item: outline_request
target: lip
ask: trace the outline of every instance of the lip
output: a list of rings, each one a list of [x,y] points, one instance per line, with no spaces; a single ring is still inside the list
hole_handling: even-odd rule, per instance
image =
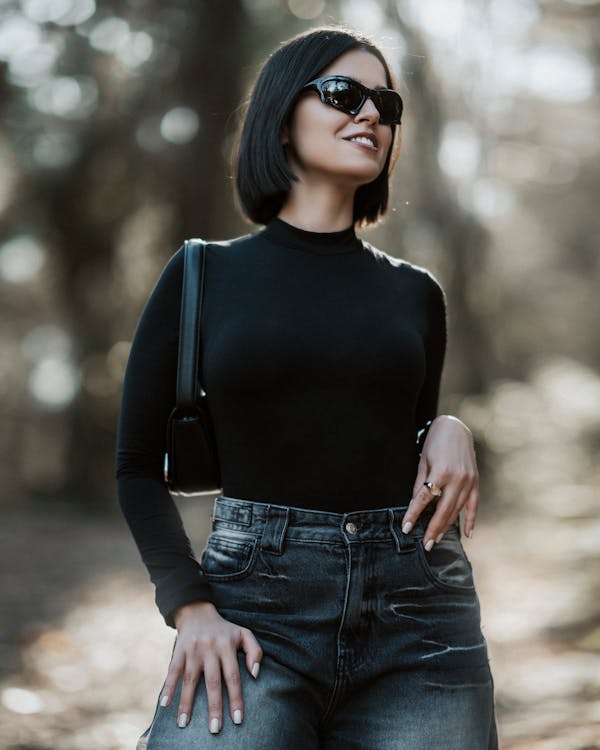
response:
[[[373,146],[369,147],[364,144],[353,142],[357,145],[368,149],[372,151],[378,151],[378,142],[377,138],[374,133],[367,131],[361,131],[359,132],[353,133],[345,138],[345,140],[351,141],[352,138],[360,137],[360,136],[368,138],[373,142]]]

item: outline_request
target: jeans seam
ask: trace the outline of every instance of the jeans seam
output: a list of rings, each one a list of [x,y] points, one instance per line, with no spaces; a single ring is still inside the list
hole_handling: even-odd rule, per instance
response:
[[[337,702],[340,692],[340,685],[343,672],[343,660],[341,644],[343,630],[347,613],[350,589],[351,567],[351,559],[350,548],[346,545],[346,554],[344,555],[346,566],[346,582],[342,612],[336,638],[336,646],[337,652],[335,678],[331,693],[330,699],[321,721],[324,723],[330,716]]]

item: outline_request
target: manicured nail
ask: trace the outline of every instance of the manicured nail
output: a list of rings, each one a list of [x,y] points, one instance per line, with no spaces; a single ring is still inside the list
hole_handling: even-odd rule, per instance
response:
[[[474,530],[475,529],[471,529],[471,530],[468,535],[468,536],[471,540],[473,538]]]
[[[210,726],[210,732],[214,734],[218,733],[219,731],[219,720],[216,716],[211,719]]]
[[[234,716],[233,719],[235,724],[241,724],[242,720],[242,713],[240,709],[236,709],[234,712]]]
[[[404,534],[408,534],[411,530],[413,526],[414,525],[410,522],[406,522],[402,528],[402,530]]]
[[[443,532],[439,534],[436,539],[435,542],[439,544],[443,536]]]
[[[161,699],[160,704],[161,707],[165,707],[168,705],[168,701],[169,699],[168,695],[164,695]]]
[[[178,726],[181,728],[185,728],[187,721],[187,715],[186,713],[182,713],[179,718],[178,722]]]
[[[257,662],[255,662],[252,668],[251,672],[252,676],[256,679],[258,677],[260,669],[260,664]]]
[[[434,540],[432,539],[430,539],[425,546],[426,551],[430,551],[432,548],[434,544]]]

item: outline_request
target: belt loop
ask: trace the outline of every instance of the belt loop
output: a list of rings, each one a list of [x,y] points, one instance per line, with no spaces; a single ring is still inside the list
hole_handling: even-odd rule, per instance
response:
[[[280,555],[283,549],[283,543],[289,520],[289,508],[285,506],[268,505],[266,513],[266,517],[261,540],[261,550]]]
[[[401,553],[409,551],[414,548],[415,544],[413,538],[409,535],[401,531],[401,517],[405,514],[398,509],[392,508],[388,508],[389,523],[390,531],[395,542],[397,552]]]

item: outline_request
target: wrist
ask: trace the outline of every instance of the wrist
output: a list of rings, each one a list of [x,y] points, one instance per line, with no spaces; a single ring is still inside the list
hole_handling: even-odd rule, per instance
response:
[[[436,422],[437,420],[444,421],[448,421],[461,426],[468,434],[472,436],[472,432],[468,426],[461,420],[455,416],[451,415],[443,414],[445,415],[439,415],[432,421]]]
[[[209,613],[217,611],[212,602],[204,601],[194,601],[177,608],[173,616],[173,621],[177,629],[179,629],[184,620],[191,615],[196,615],[202,613]]]

